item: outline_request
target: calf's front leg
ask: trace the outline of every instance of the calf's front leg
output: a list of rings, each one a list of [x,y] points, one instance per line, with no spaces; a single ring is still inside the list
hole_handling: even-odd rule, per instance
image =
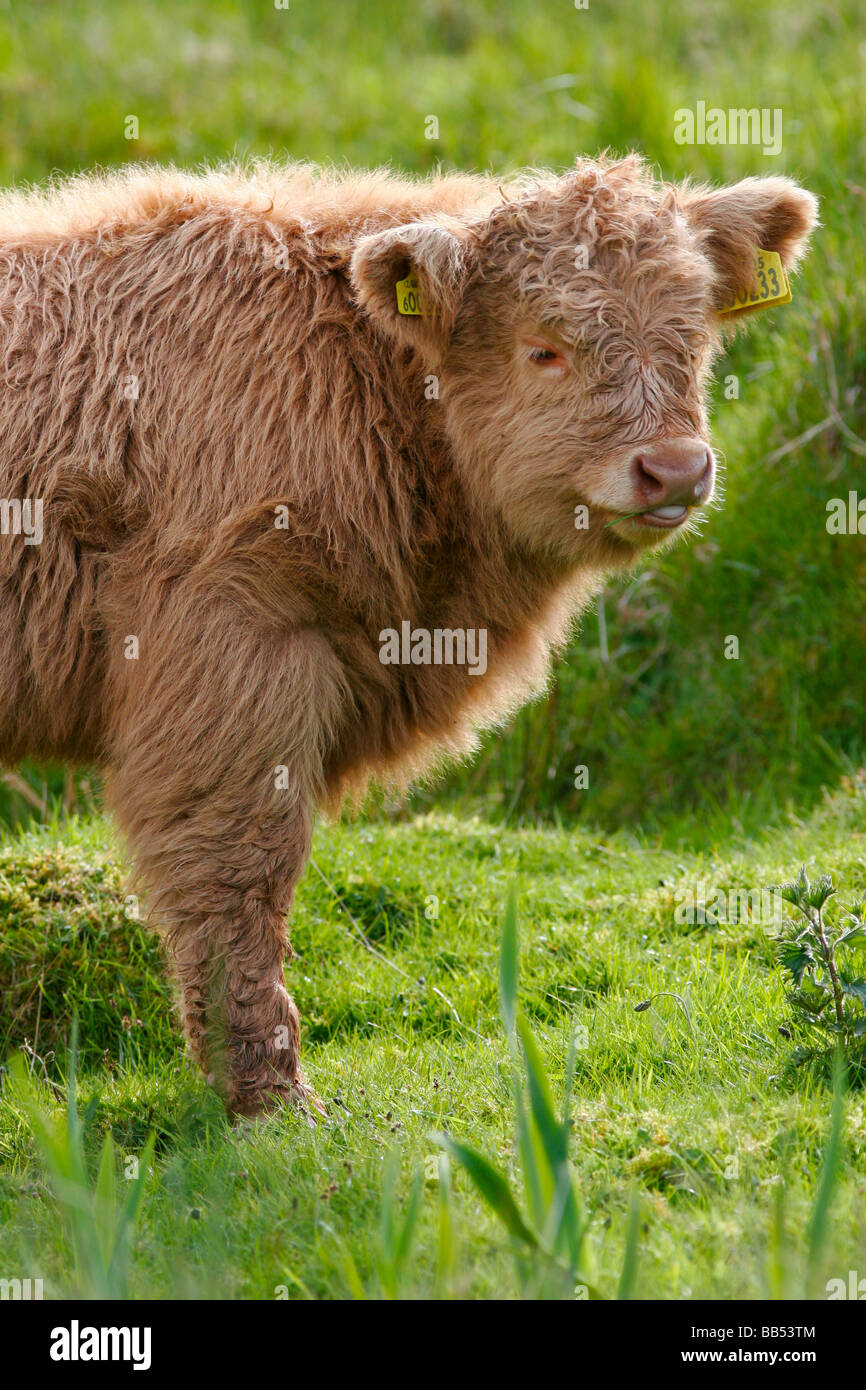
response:
[[[215,841],[197,837],[179,856],[169,853],[161,865],[166,885],[157,890],[159,909],[179,989],[181,1015],[190,1050],[233,1113],[251,1115],[273,1107],[278,1102],[303,1102],[313,1097],[301,1070],[298,1011],[285,986],[285,963],[291,956],[286,916],[309,850],[309,817],[301,807],[265,819],[240,813],[224,816],[222,837]],[[179,881],[180,866],[191,876],[185,892]]]
[[[245,628],[227,633],[208,630],[199,613],[198,627],[182,647],[184,661],[166,670],[164,654],[136,674],[126,725],[109,785],[109,800],[130,843],[151,919],[165,934],[179,989],[181,1013],[190,1049],[233,1113],[253,1115],[283,1102],[318,1104],[300,1068],[298,1011],[285,986],[284,965],[290,953],[286,916],[309,853],[314,794],[328,720],[336,717],[336,683],[328,677],[328,655],[295,636],[270,645],[263,660],[260,638]],[[231,651],[231,661],[214,667],[214,648]],[[167,720],[163,711],[170,692],[171,713]]]

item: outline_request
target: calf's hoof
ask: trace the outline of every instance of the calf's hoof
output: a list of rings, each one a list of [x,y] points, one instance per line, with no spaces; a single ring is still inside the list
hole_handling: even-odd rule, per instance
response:
[[[260,1078],[253,1078],[247,1083],[240,1081],[234,1083],[225,1097],[226,1108],[232,1117],[264,1118],[289,1106],[305,1115],[311,1125],[315,1123],[312,1110],[325,1119],[327,1112],[320,1098],[299,1072],[296,1077],[288,1080],[282,1077],[264,1081]]]

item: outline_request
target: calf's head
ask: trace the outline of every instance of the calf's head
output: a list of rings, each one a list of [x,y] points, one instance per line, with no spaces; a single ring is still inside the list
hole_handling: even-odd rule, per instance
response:
[[[641,550],[688,530],[714,495],[715,462],[708,435],[704,388],[724,330],[744,315],[719,313],[737,290],[754,282],[755,248],[778,252],[786,269],[795,265],[816,219],[816,199],[786,178],[749,179],[720,190],[658,184],[635,156],[616,162],[580,161],[572,173],[504,190],[501,203],[482,216],[417,221],[366,236],[358,242],[351,268],[358,299],[391,341],[414,347],[437,376],[451,449],[473,495],[498,511],[516,541],[568,564],[582,558],[605,567],[628,565]],[[411,269],[417,277],[424,313],[400,314],[395,286]]]

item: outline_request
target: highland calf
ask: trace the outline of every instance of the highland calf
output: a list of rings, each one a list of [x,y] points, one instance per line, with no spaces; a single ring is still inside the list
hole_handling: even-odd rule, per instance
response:
[[[40,541],[11,526],[0,538],[0,757],[11,763],[28,755],[100,765],[153,919],[169,942],[189,1046],[237,1113],[310,1096],[299,1065],[297,1011],[285,987],[286,915],[309,849],[312,814],[377,780],[407,782],[439,756],[467,751],[477,729],[503,717],[543,683],[550,656],[605,577],[689,529],[714,492],[703,390],[733,290],[753,280],[756,246],[795,264],[815,219],[815,199],[784,178],[749,179],[721,191],[659,184],[634,158],[580,162],[564,176],[530,175],[507,184],[463,175],[418,182],[263,165],[193,175],[145,167],[0,199],[0,495],[41,512]],[[441,631],[446,658],[424,657]]]

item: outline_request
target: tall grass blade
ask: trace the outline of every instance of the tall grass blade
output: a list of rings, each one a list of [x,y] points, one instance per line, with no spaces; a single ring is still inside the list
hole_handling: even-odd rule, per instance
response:
[[[451,1171],[448,1154],[443,1151],[438,1158],[438,1188],[439,1192],[438,1217],[436,1296],[440,1298],[447,1298],[452,1295],[454,1287],[454,1274],[456,1262],[456,1244],[453,1223]]]
[[[808,1245],[806,1287],[806,1297],[815,1297],[815,1288],[820,1276],[820,1262],[829,1232],[830,1207],[838,1175],[846,1089],[846,1070],[842,1053],[838,1049],[834,1066],[834,1092],[830,1124],[816,1200],[808,1230]]]
[[[640,1206],[637,1193],[633,1192],[630,1200],[625,1251],[616,1298],[620,1301],[631,1300],[636,1281],[638,1262],[638,1252],[640,1229]]]
[[[517,901],[516,888],[513,883],[509,888],[506,904],[504,926],[500,956],[499,989],[500,1010],[508,1039],[512,1044],[515,1034],[517,1011],[517,996],[519,961],[517,922]]]
[[[463,1167],[480,1193],[497,1214],[511,1236],[529,1246],[538,1246],[538,1238],[526,1223],[517,1206],[506,1179],[489,1161],[485,1156],[467,1144],[443,1134],[434,1134],[431,1138],[448,1152],[451,1157]]]

